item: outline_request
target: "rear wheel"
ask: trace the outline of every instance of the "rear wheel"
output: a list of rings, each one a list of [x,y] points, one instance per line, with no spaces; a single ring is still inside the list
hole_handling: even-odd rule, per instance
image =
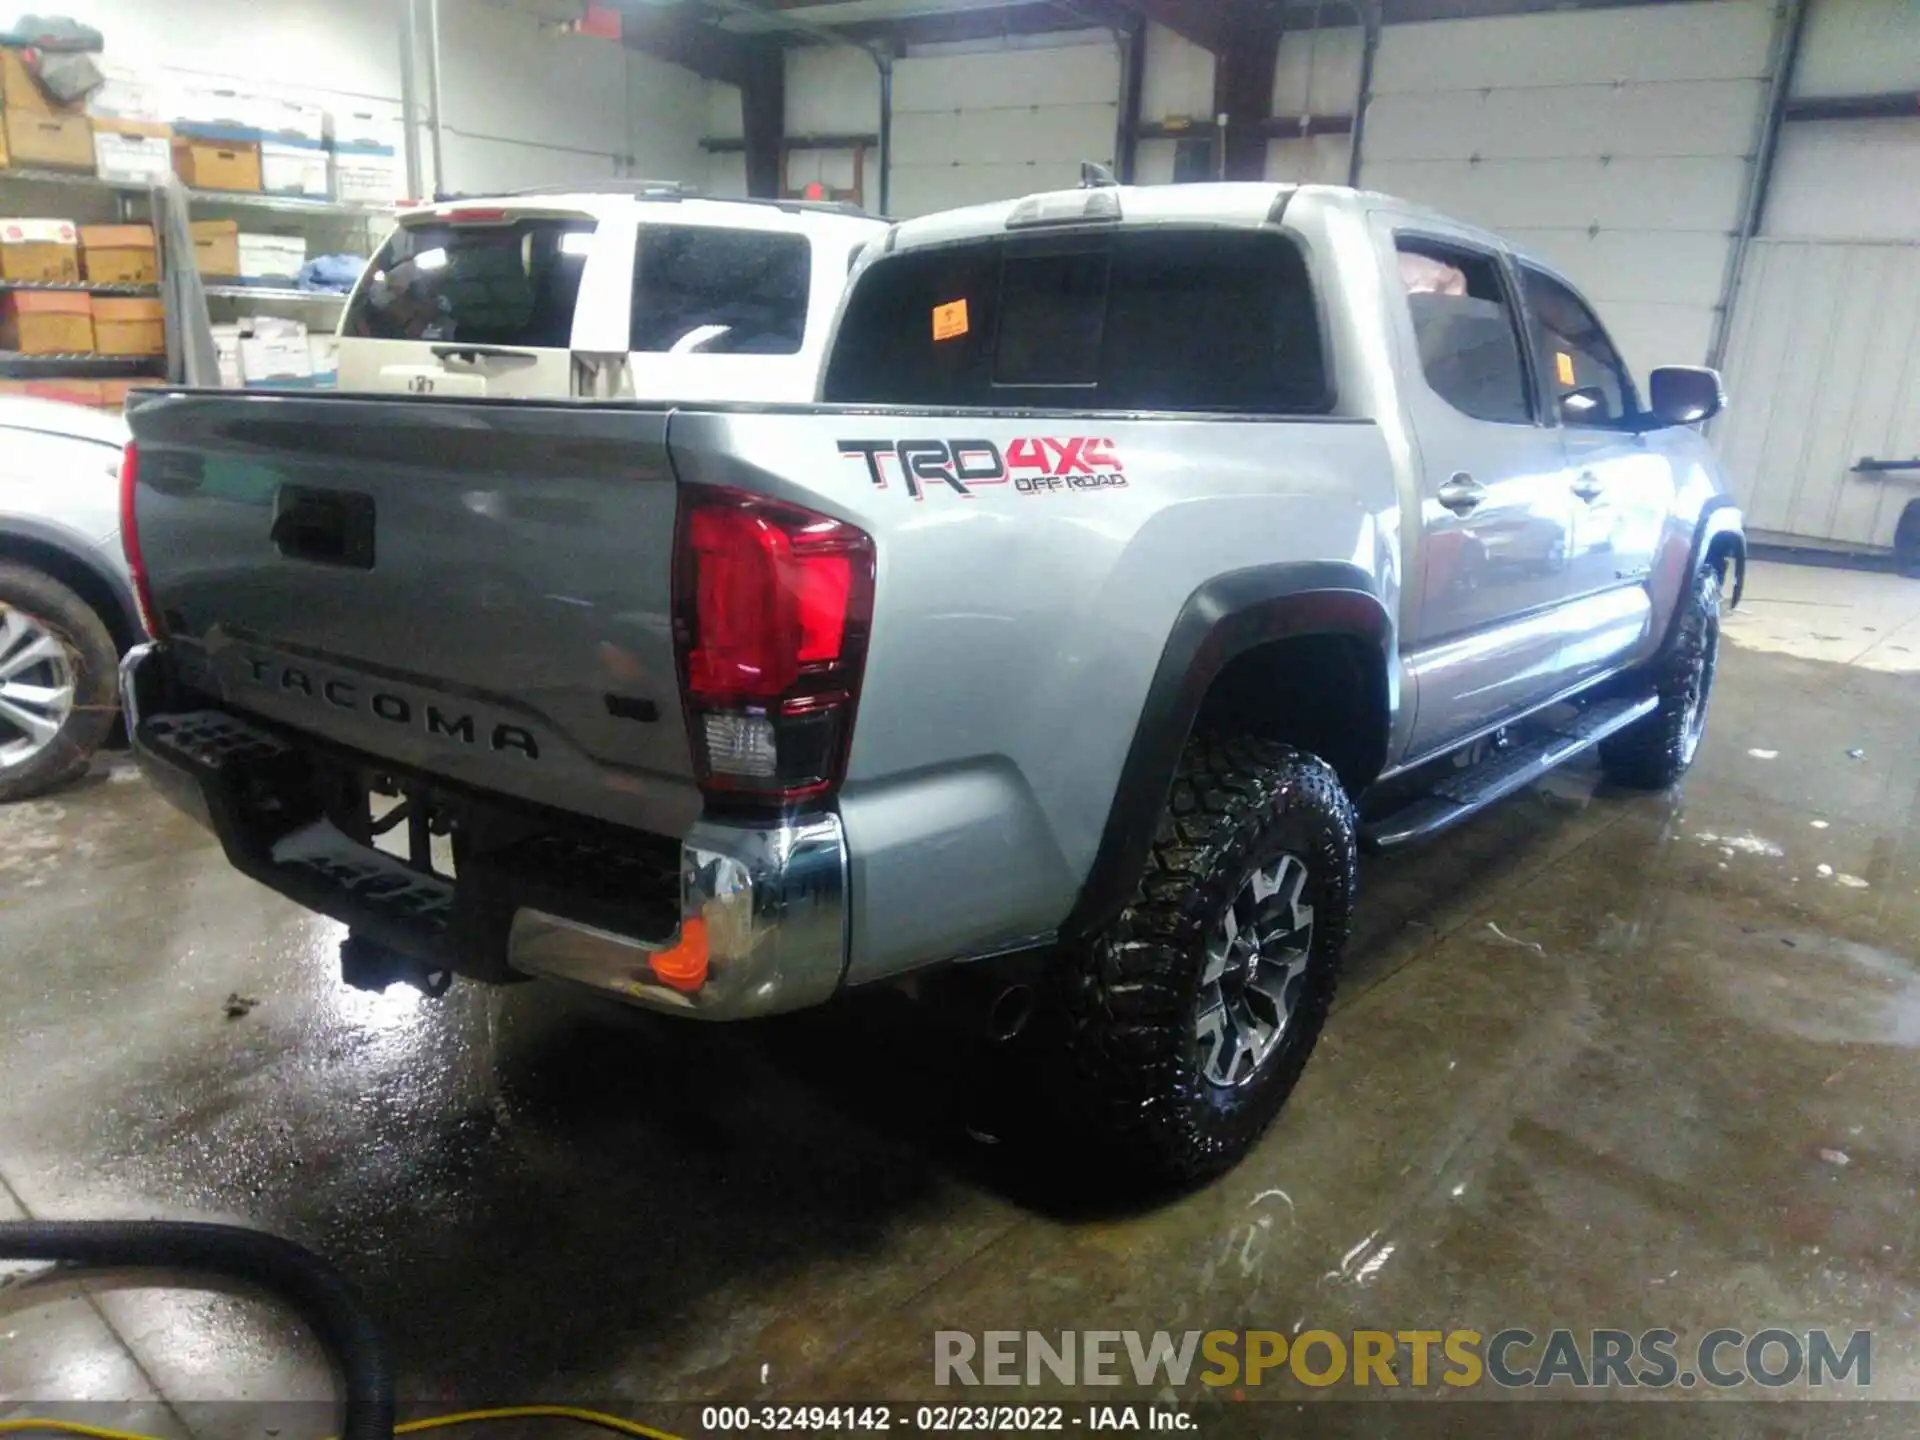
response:
[[[117,653],[110,635],[94,610],[70,589],[40,572],[19,565],[0,565],[0,803],[37,795],[83,770],[110,730],[117,707],[115,684]]]
[[[1192,742],[1173,784],[1138,893],[1112,926],[1077,956],[1068,998],[1075,1056],[1095,1141],[1132,1177],[1152,1183],[1189,1183],[1229,1168],[1251,1148],[1285,1102],[1312,1051],[1332,999],[1354,898],[1357,848],[1354,810],[1331,767],[1314,757],[1266,740],[1238,738]]]
[[[1678,633],[1669,653],[1658,662],[1653,679],[1659,703],[1656,710],[1600,744],[1603,771],[1613,782],[1636,788],[1663,789],[1675,782],[1692,765],[1705,729],[1719,646],[1721,585],[1719,571],[1709,562],[1696,572],[1690,593],[1684,598]]]

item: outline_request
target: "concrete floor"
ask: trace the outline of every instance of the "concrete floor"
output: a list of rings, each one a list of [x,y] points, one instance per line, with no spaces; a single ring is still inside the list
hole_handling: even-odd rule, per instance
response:
[[[544,988],[458,988],[442,1002],[343,990],[334,973],[338,930],[248,883],[116,758],[71,792],[0,813],[0,1211],[52,1217],[165,1215],[243,1220],[314,1245],[364,1286],[393,1340],[411,1402],[582,1400],[646,1418],[677,1400],[929,1398],[935,1329],[1440,1328],[1872,1328],[1874,1400],[1920,1401],[1918,1181],[1920,1170],[1920,678],[1920,584],[1887,576],[1760,565],[1729,631],[1708,741],[1682,795],[1599,793],[1589,771],[1557,775],[1424,851],[1370,863],[1344,997],[1289,1108],[1246,1164],[1207,1190],[1141,1213],[1072,1201],[1037,1106],[1000,1107],[940,1036],[890,995],[746,1031],[676,1030]],[[0,1290],[0,1419],[63,1401],[127,1402],[91,1413],[151,1431],[316,1436],[328,1423],[191,1402],[315,1400],[330,1393],[321,1361],[287,1317],[253,1297],[41,1280]],[[1914,1434],[1916,1411],[1847,1405],[1849,1433]],[[1553,1406],[1553,1432],[1619,1433],[1617,1408]],[[260,1003],[229,1019],[231,993]]]

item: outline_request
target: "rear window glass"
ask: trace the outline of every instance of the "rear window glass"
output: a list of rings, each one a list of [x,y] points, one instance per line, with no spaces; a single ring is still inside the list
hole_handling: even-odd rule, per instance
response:
[[[341,334],[366,338],[556,348],[569,348],[579,284],[595,226],[592,221],[530,218],[504,224],[419,224],[401,227],[382,247],[347,312]]]
[[[823,397],[830,402],[917,405],[1020,405],[1300,414],[1327,408],[1329,391],[1313,293],[1301,252],[1287,238],[1270,232],[1160,229],[1087,237],[1007,238],[898,254],[870,265],[854,289],[828,369]]]
[[[766,354],[797,354],[804,339],[810,289],[811,246],[805,237],[780,233],[723,230],[705,227],[648,225],[640,230],[637,241],[630,349],[636,352]]]

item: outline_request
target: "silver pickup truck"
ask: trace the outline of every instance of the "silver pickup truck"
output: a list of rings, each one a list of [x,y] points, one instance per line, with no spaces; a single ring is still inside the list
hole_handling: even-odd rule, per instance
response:
[[[1094,1136],[1141,1175],[1191,1179],[1232,1164],[1276,1113],[1303,1067],[1331,1001],[1356,890],[1356,850],[1424,838],[1595,744],[1615,781],[1661,788],[1687,769],[1704,728],[1724,578],[1744,572],[1741,525],[1698,428],[1723,402],[1711,370],[1656,368],[1644,398],[1590,306],[1553,270],[1490,235],[1383,196],[1333,188],[1232,185],[1126,189],[1097,184],[897,224],[858,264],[814,405],[741,407],[159,392],[136,400],[126,465],[129,555],[155,639],[122,668],[133,746],[158,786],[208,823],[240,870],[351,927],[341,958],[350,983],[558,977],[663,1011],[722,1020],[787,1010],[930,967],[979,975],[1020,956],[1064,1011]],[[1009,989],[992,1012],[1011,1027],[1025,1000]]]

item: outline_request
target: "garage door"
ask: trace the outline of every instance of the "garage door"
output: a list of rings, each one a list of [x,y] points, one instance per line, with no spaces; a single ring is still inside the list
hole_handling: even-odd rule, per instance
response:
[[[1081,160],[1113,164],[1121,64],[1116,46],[1106,32],[1090,32],[1084,43],[954,54],[915,54],[895,62],[889,210],[902,218],[1077,184]]]
[[[1890,547],[1901,511],[1920,493],[1920,243],[1853,243],[1760,239],[1751,244],[1726,363],[1730,408],[1715,437],[1750,530],[1766,540],[1810,541],[1842,549]],[[1856,469],[1860,460],[1917,462],[1913,470]]]
[[[1656,363],[1699,363],[1706,358],[1764,103],[1773,31],[1772,6],[1763,0],[1718,1],[1387,26],[1380,42],[1363,148],[1363,183],[1434,206],[1501,232],[1564,269],[1595,303],[1630,363],[1642,377]]]

